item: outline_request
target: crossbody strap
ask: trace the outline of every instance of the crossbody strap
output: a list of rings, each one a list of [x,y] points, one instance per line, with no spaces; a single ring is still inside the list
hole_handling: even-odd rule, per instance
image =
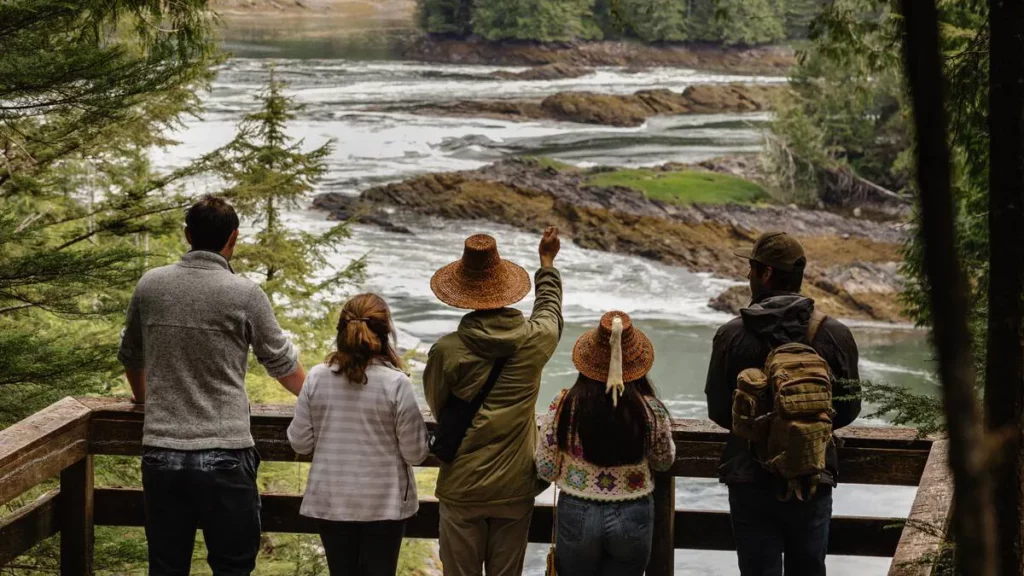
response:
[[[828,316],[816,310],[815,309],[810,319],[808,331],[808,344],[812,346],[818,332],[821,326]]]
[[[493,388],[500,376],[504,366],[509,358],[507,357],[500,357],[495,360],[487,379],[484,385],[479,392],[475,395],[470,404],[472,410],[474,414],[479,411],[488,395]]]

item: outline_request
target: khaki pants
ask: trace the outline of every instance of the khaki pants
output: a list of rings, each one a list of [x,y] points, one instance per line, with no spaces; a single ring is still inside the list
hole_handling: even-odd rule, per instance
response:
[[[532,501],[510,504],[480,505],[452,505],[440,502],[440,526],[439,531],[440,555],[444,576],[483,576],[485,566],[487,576],[522,576],[529,529],[534,505]]]

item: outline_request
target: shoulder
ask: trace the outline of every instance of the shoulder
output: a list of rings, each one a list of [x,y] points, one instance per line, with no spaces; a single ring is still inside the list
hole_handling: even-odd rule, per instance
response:
[[[849,327],[842,322],[832,317],[826,317],[819,328],[818,333],[815,338],[815,342],[821,342],[823,336],[825,336],[837,345],[841,347],[857,346],[852,332]]]
[[[719,327],[714,337],[715,344],[724,343],[742,334],[745,330],[745,326],[741,317],[736,317]]]
[[[433,360],[443,360],[448,357],[458,354],[460,350],[466,348],[457,333],[450,333],[440,338],[430,349],[428,353],[428,357]]]
[[[671,416],[663,402],[653,396],[646,396],[645,399],[648,405],[655,416],[661,418],[670,419]]]
[[[558,407],[567,393],[568,393],[568,389],[564,389],[555,394],[548,408],[549,411],[555,411]]]
[[[315,385],[321,381],[327,379],[338,378],[343,376],[336,374],[332,371],[330,366],[325,363],[319,363],[311,368],[307,373],[305,386]]]
[[[170,264],[151,269],[145,272],[138,281],[136,291],[142,291],[160,287],[166,279],[177,271],[178,267],[176,264]]]
[[[375,362],[367,368],[368,377],[387,385],[395,386],[399,386],[407,384],[411,385],[411,381],[406,373],[387,363]]]

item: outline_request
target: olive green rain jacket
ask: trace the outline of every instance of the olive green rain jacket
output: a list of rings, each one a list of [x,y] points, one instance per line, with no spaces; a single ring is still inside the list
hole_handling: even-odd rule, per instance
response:
[[[533,499],[540,490],[534,466],[537,428],[536,409],[542,370],[557,348],[563,327],[561,277],[556,268],[539,269],[535,276],[535,303],[529,320],[524,319],[522,312],[509,308],[472,312],[463,317],[457,332],[444,336],[431,348],[424,374],[425,396],[432,412],[439,415],[450,395],[469,401],[482,388],[497,358],[509,357],[500,376],[474,420],[453,462],[441,466],[435,494],[441,501],[452,504],[477,504],[510,503]]]

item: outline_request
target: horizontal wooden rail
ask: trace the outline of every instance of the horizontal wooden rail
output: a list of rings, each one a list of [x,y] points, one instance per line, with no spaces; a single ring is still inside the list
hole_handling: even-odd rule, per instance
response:
[[[20,509],[10,516],[0,520],[0,566],[3,566],[27,551],[37,544],[59,532],[59,491],[55,490],[45,494],[34,502]]]
[[[899,518],[874,518],[837,516],[831,520],[829,554],[889,557],[895,552],[900,536],[899,527],[904,520]],[[679,549],[735,550],[728,512],[677,510],[675,514],[675,533],[674,548]],[[95,491],[96,525],[125,526],[143,526],[144,518],[143,495],[140,489],[104,488]],[[299,514],[302,496],[285,494],[262,494],[262,525],[265,532],[316,533],[314,521]],[[438,538],[439,512],[438,502],[430,497],[420,500],[420,511],[408,522],[406,537],[434,539]],[[550,543],[552,515],[550,505],[536,505],[530,529],[529,541],[535,543]]]
[[[86,574],[91,572],[93,525],[143,526],[144,513],[141,489],[93,488],[92,454],[139,456],[141,452],[143,407],[112,399],[65,399],[0,433],[0,505],[8,502],[40,483],[59,477],[62,486],[0,521],[0,567],[48,537],[61,532],[61,573]],[[915,431],[903,428],[846,428],[838,432],[841,482],[875,484],[920,485],[906,531],[898,518],[833,517],[829,554],[872,556],[895,556],[890,576],[927,576],[931,570],[914,560],[935,555],[940,549],[952,506],[944,442],[918,438]],[[674,510],[674,477],[715,477],[728,432],[705,420],[674,420],[673,434],[677,447],[677,462],[656,484],[656,523],[659,533],[647,573],[660,576],[673,572],[673,549],[734,550],[728,512]],[[309,461],[293,452],[285,435],[293,413],[290,406],[252,406],[251,429],[262,458],[269,461]],[[300,495],[267,494],[263,496],[264,529],[271,532],[314,532],[313,523],[299,514]],[[439,508],[435,499],[422,499],[419,513],[409,522],[408,537],[437,538]],[[551,506],[537,506],[530,533],[531,542],[548,543],[551,526]],[[423,465],[438,466],[435,459]]]
[[[29,489],[49,479],[56,477],[61,471],[88,455],[88,435],[91,410],[73,398],[66,398],[2,431],[0,435],[0,505],[6,504]]]
[[[852,483],[916,486],[928,459],[931,441],[919,438],[913,429],[858,427],[837,431],[843,447],[839,451],[841,482]],[[90,428],[90,452],[96,454],[137,456],[141,454],[143,408],[109,399],[82,399],[94,410]],[[673,433],[677,446],[677,460],[670,473],[678,477],[717,478],[722,451],[730,433],[710,422],[702,420],[675,420]],[[309,461],[309,457],[295,454],[287,441],[286,430],[292,418],[292,406],[253,406],[251,421],[252,433],[261,456],[265,461]],[[439,463],[433,457],[422,465],[435,468]],[[434,425],[428,413],[428,425]]]

